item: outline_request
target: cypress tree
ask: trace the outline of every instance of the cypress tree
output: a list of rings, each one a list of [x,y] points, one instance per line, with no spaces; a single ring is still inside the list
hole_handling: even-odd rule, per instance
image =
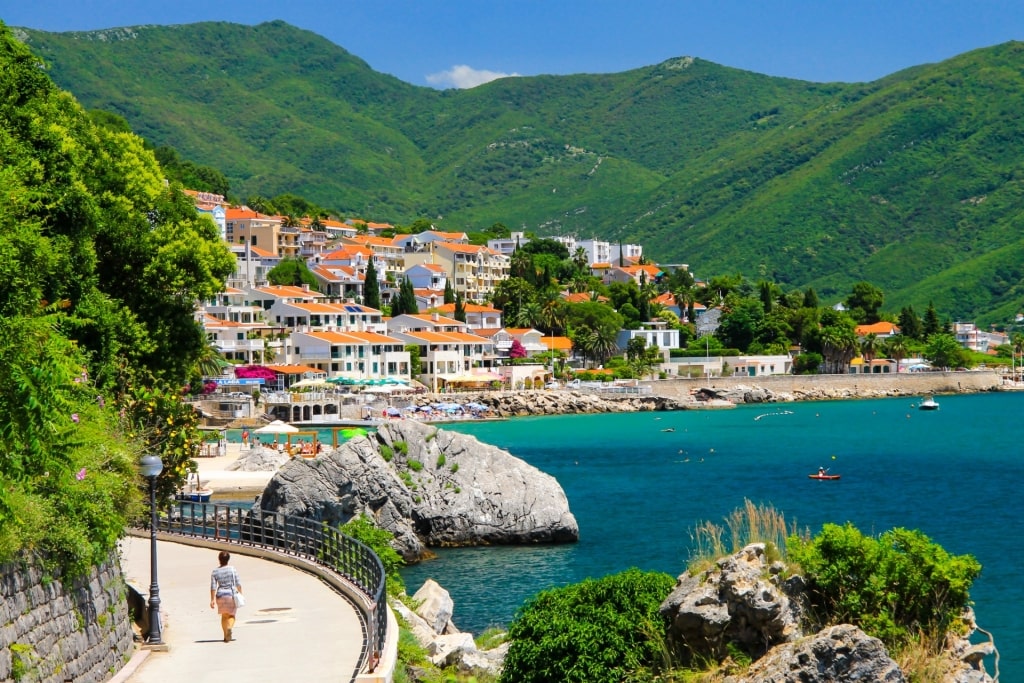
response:
[[[369,260],[365,274],[363,303],[365,306],[379,310],[381,307],[380,288],[376,270],[372,259]]]
[[[454,319],[465,324],[466,320],[466,313],[465,306],[461,292],[455,295],[455,300]]]
[[[456,303],[456,296],[452,287],[450,280],[446,279],[445,283],[444,296],[443,300],[445,305],[446,304]]]

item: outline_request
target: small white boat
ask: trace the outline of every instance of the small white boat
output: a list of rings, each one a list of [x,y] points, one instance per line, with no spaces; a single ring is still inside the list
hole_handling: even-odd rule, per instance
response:
[[[175,497],[176,500],[188,502],[209,503],[213,494],[213,490],[208,487],[203,487],[199,479],[198,472],[193,472],[188,474],[185,485],[180,488]]]
[[[927,396],[918,406],[920,410],[939,410],[939,403],[934,400],[931,396]]]

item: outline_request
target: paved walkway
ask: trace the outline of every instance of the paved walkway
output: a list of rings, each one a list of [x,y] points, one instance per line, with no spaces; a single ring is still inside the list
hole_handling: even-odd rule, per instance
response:
[[[354,607],[347,600],[316,577],[283,564],[232,553],[231,563],[238,571],[248,603],[238,613],[232,643],[224,643],[218,614],[209,607],[210,571],[217,566],[217,551],[162,541],[158,543],[158,577],[163,617],[163,640],[169,647],[167,652],[142,652],[113,680],[140,683],[252,681],[287,681],[348,682],[353,678],[363,640],[362,629]],[[127,537],[121,543],[122,567],[129,582],[148,596],[150,581],[150,539]]]

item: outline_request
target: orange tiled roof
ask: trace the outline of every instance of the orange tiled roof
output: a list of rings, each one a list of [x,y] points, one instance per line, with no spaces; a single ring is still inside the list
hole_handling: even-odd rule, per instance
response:
[[[466,313],[500,313],[501,311],[490,306],[470,303],[464,303],[464,309]],[[454,315],[455,303],[437,306],[431,309],[440,313]]]
[[[868,325],[858,325],[855,329],[855,334],[859,336],[865,336],[870,334],[883,335],[891,335],[899,333],[899,327],[894,323],[883,321]]]
[[[298,365],[264,365],[269,369],[280,374],[293,374],[314,373],[323,374],[324,371],[313,367]]]

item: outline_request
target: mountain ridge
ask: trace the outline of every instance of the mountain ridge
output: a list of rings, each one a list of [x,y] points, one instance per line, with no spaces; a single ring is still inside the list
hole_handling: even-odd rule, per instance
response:
[[[449,229],[477,230],[497,222],[546,234],[565,234],[641,243],[653,260],[691,263],[703,274],[738,272],[795,287],[814,286],[825,298],[846,294],[852,283],[866,278],[881,287],[890,299],[922,309],[931,301],[948,317],[1009,321],[1021,306],[1024,241],[1018,229],[1024,128],[1014,117],[1024,106],[1024,49],[1018,41],[976,50],[936,64],[914,66],[869,83],[819,83],[765,76],[686,56],[620,73],[503,78],[465,91],[436,91],[375,72],[362,60],[324,38],[279,21],[250,26],[220,22],[107,30],[132,39],[105,40],[101,32],[58,34],[21,30],[31,48],[48,62],[52,78],[88,107],[117,112],[151,143],[173,146],[190,159],[222,169],[240,197],[291,192],[354,216],[405,223],[424,216]]]

